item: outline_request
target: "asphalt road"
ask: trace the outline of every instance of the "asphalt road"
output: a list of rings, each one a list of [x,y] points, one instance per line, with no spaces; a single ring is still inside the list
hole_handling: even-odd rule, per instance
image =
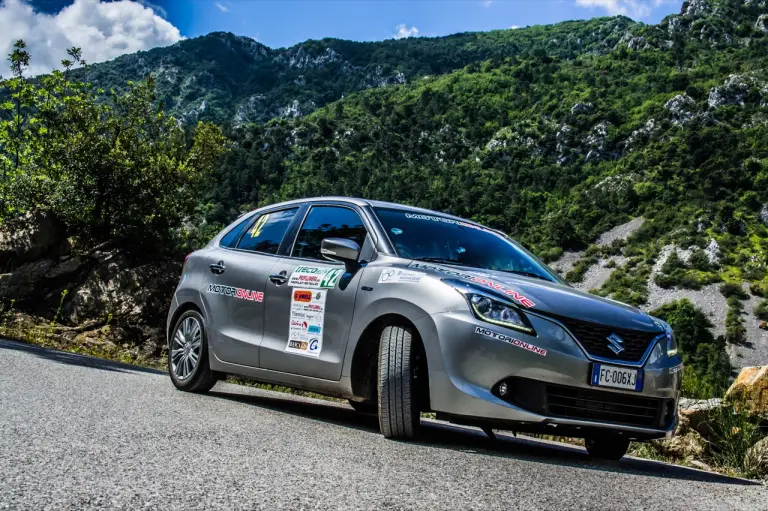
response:
[[[164,374],[91,358],[0,340],[0,509],[73,509],[96,508],[152,509],[552,509],[768,509],[768,488],[762,485],[636,458],[604,463],[592,462],[580,448],[505,436],[493,443],[478,431],[425,420],[425,440],[419,443],[390,442],[379,435],[375,418],[356,414],[348,406],[219,383],[208,396],[177,392]]]

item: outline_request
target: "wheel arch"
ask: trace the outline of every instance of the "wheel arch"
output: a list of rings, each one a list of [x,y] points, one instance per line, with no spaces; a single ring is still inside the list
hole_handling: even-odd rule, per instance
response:
[[[386,326],[400,326],[410,330],[418,348],[418,354],[421,373],[424,377],[420,390],[425,408],[429,409],[429,376],[426,352],[422,336],[414,322],[405,316],[397,313],[388,313],[379,316],[369,322],[357,340],[352,358],[350,372],[351,388],[354,396],[367,400],[375,399],[377,394],[378,360],[379,347],[381,334]]]
[[[170,322],[168,324],[166,335],[166,344],[170,342],[170,339],[176,324],[180,316],[189,310],[193,310],[199,313],[205,321],[205,316],[200,306],[193,302],[189,301],[190,302],[185,302],[178,306],[174,312]]]

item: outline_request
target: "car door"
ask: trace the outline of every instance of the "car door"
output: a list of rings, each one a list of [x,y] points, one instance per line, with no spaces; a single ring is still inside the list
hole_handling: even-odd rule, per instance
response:
[[[326,260],[320,254],[321,239],[333,237],[351,239],[362,247],[369,233],[358,211],[352,206],[317,204],[310,207],[298,232],[289,257],[282,258],[272,269],[272,276],[265,295],[265,312],[264,335],[260,353],[261,368],[335,381],[339,379],[350,330],[356,297],[363,267],[347,273],[344,265]]]
[[[211,343],[215,354],[220,360],[241,365],[259,367],[259,348],[264,332],[264,300],[267,282],[273,267],[279,260],[279,249],[298,208],[290,208],[281,210],[265,212],[253,217],[234,240],[225,240],[225,236],[209,257],[209,270],[203,283],[203,293],[209,306],[213,336]]]

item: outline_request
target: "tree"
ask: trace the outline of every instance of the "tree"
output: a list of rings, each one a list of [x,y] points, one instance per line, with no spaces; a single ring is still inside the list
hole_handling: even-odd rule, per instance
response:
[[[72,232],[97,240],[115,239],[127,244],[141,244],[142,249],[169,249],[176,244],[169,240],[194,213],[201,187],[214,168],[217,158],[227,149],[227,142],[220,129],[212,124],[199,123],[189,137],[175,119],[166,115],[157,104],[152,78],[129,84],[123,92],[110,91],[107,97],[87,83],[71,80],[69,71],[75,64],[84,65],[80,48],[72,48],[67,52],[71,58],[62,62],[65,72],[56,70],[34,83],[25,80],[21,72],[29,63],[29,55],[23,51],[23,41],[19,41],[11,59],[14,78],[3,83],[14,103],[4,105],[4,110],[12,114],[0,124],[0,158],[3,164],[3,218],[34,207],[50,210],[62,220]]]

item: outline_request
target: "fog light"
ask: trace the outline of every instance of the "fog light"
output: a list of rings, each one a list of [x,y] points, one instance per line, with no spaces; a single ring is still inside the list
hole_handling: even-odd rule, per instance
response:
[[[501,397],[505,396],[507,394],[508,390],[507,384],[504,382],[502,382],[499,386],[498,390]]]

